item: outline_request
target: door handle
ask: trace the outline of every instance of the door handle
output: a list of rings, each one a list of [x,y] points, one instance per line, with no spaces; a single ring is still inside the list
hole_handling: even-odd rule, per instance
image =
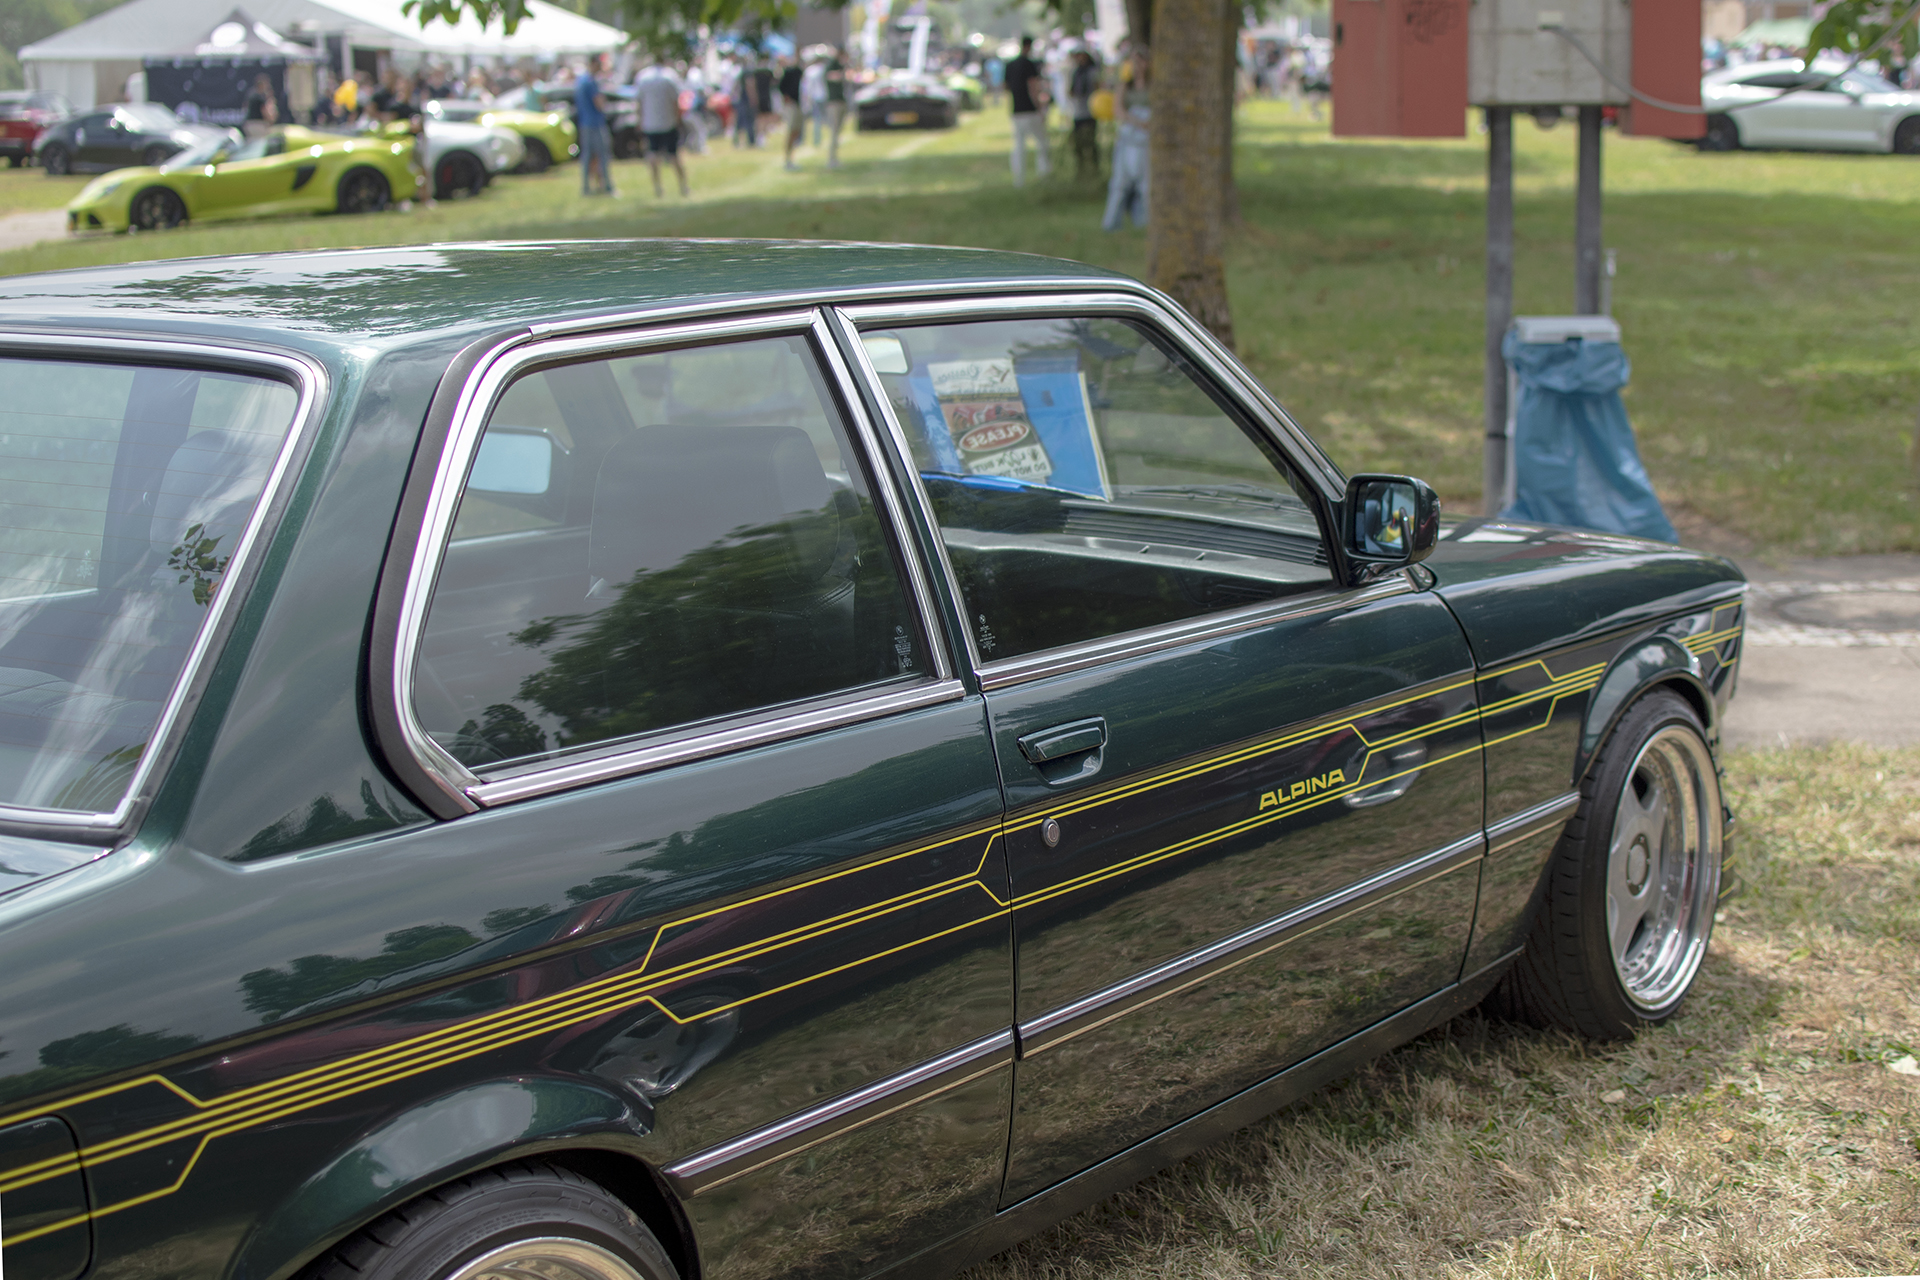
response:
[[[1107,741],[1107,726],[1103,718],[1096,717],[1033,732],[1017,739],[1018,746],[1027,760],[1036,765],[1103,748]]]

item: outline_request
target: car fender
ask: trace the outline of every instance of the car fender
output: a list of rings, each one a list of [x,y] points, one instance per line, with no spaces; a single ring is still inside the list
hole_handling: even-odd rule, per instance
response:
[[[1573,775],[1576,786],[1583,779],[1593,759],[1625,709],[1650,688],[1662,684],[1684,685],[1695,710],[1700,713],[1710,741],[1717,741],[1714,700],[1700,668],[1699,660],[1683,644],[1668,635],[1652,634],[1627,645],[1612,662],[1589,699]]]
[[[629,1104],[612,1091],[577,1079],[523,1077],[480,1083],[428,1100],[386,1119],[341,1151],[258,1224],[238,1248],[227,1274],[235,1280],[278,1280],[294,1273],[328,1247],[392,1209],[444,1183],[489,1166],[565,1146],[618,1147],[635,1134],[638,1123]]]

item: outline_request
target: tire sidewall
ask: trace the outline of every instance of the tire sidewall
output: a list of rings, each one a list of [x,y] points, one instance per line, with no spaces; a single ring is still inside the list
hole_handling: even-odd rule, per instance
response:
[[[1696,737],[1706,752],[1706,732],[1693,708],[1675,693],[1657,690],[1636,700],[1622,717],[1593,765],[1588,800],[1590,810],[1581,841],[1579,874],[1578,937],[1582,963],[1590,977],[1591,1012],[1609,1024],[1616,1035],[1628,1037],[1642,1027],[1666,1021],[1680,1009],[1697,976],[1661,1007],[1644,1007],[1627,993],[1613,963],[1606,916],[1606,901],[1610,851],[1619,804],[1643,749],[1654,736],[1670,727],[1679,727]],[[1709,905],[1704,927],[1708,944],[1711,940],[1713,908]],[[1713,813],[1708,821],[1718,821],[1720,815]],[[1719,867],[1710,869],[1717,881]]]
[[[1902,120],[1896,125],[1892,138],[1891,150],[1894,154],[1913,155],[1920,154],[1920,116],[1912,116]]]

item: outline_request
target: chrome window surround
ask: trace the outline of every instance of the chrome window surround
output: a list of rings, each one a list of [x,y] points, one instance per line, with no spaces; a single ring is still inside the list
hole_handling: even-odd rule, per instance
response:
[[[222,580],[248,582],[258,567],[256,549],[296,457],[308,445],[318,407],[324,403],[329,382],[324,368],[313,360],[287,352],[265,351],[200,342],[113,336],[69,336],[0,331],[0,355],[41,355],[111,364],[182,363],[292,383],[298,396],[292,418]],[[187,701],[215,639],[223,634],[236,597],[244,592],[216,591],[127,787],[113,811],[82,812],[0,804],[0,820],[30,824],[47,833],[106,833],[125,826],[141,802],[186,708]]]
[[[1183,313],[1152,295],[1093,291],[1082,293],[837,307],[834,317],[879,409],[896,458],[909,480],[921,517],[933,534],[932,544],[953,599],[964,610],[965,604],[932,505],[919,479],[906,433],[860,340],[861,329],[884,329],[924,323],[957,323],[1066,314],[1132,317],[1147,322],[1230,392],[1242,392],[1238,400],[1283,456],[1298,465],[1302,452],[1314,465],[1300,469],[1320,485],[1324,499],[1337,501],[1344,496],[1344,480],[1312,442],[1300,432],[1245,369]],[[1328,591],[1249,606],[990,663],[981,657],[971,627],[959,627],[969,660],[984,691],[1109,663],[1261,627],[1284,619],[1355,607],[1417,589],[1406,573],[1396,573],[1358,588],[1337,588],[1329,566]]]
[[[461,390],[425,508],[400,607],[389,696],[402,735],[414,760],[465,812],[643,772],[960,698],[965,690],[952,676],[927,584],[902,528],[901,509],[863,408],[820,312],[804,309],[653,328],[609,331],[598,321],[591,333],[530,339],[491,353]],[[835,701],[779,712],[751,711],[719,728],[692,729],[670,737],[521,768],[489,781],[452,758],[419,724],[411,702],[417,655],[439,570],[472,460],[494,404],[514,378],[533,367],[671,347],[794,334],[810,335],[825,362],[825,372],[844,408],[854,447],[873,460],[875,497],[902,543],[912,604],[917,609],[933,672],[925,683],[903,690],[827,695]]]
[[[1029,1058],[1197,985],[1414,888],[1478,862],[1483,857],[1486,836],[1477,832],[1281,915],[1019,1024],[1020,1057]]]
[[[1005,1028],[947,1053],[669,1165],[663,1172],[691,1195],[699,1195],[775,1163],[982,1078],[1011,1064],[1016,1054],[1013,1028]]]

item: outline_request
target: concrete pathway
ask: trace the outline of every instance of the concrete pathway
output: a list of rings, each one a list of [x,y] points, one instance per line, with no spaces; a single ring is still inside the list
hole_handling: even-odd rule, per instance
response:
[[[45,240],[63,238],[66,233],[66,213],[64,209],[19,212],[0,216],[0,252],[27,247]]]
[[[1920,745],[1920,555],[1880,555],[1743,564],[1753,585],[1738,692],[1722,729],[1730,746],[1761,747],[1848,740],[1886,746]]]

